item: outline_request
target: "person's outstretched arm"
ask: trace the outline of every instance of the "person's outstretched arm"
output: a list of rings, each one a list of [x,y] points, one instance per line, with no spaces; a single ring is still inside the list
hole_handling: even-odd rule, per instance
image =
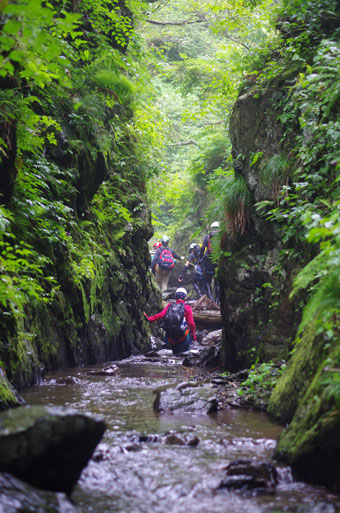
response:
[[[167,310],[170,304],[170,302],[162,311],[152,316],[147,316],[147,315],[144,311],[143,313],[147,321],[152,322],[157,321],[157,320],[162,318],[165,317],[166,313]]]
[[[182,260],[182,257],[177,254],[172,248],[171,250],[170,250],[174,258],[178,260]]]

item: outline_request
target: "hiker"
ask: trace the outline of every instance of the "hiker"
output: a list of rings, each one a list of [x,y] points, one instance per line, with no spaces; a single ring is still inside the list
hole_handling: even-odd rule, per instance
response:
[[[150,252],[151,261],[150,261],[152,265],[152,261],[155,253],[158,248],[162,246],[161,242],[155,242],[153,245],[153,247],[151,251]],[[151,265],[150,268],[151,270]]]
[[[220,225],[219,222],[215,221],[210,226],[210,232],[204,236],[203,243],[200,252],[200,256],[202,264],[203,270],[203,274],[205,282],[208,298],[213,301],[211,286],[212,278],[214,278],[215,299],[215,303],[218,305],[220,301],[220,291],[218,279],[215,275],[216,264],[212,262],[212,249],[211,245],[212,241],[212,237],[218,233]]]
[[[183,269],[178,277],[178,281],[182,282],[186,273],[188,269],[193,269],[193,286],[197,294],[197,299],[198,299],[205,294],[205,280],[203,274],[203,270],[202,266],[200,262],[200,245],[196,243],[192,243],[189,247],[189,253],[188,258]]]
[[[169,303],[161,312],[149,317],[144,311],[143,313],[145,317],[150,323],[165,318],[165,329],[166,335],[165,340],[165,344],[170,346],[174,354],[179,354],[190,350],[191,337],[196,342],[196,329],[191,307],[185,303],[187,292],[185,288],[178,288],[175,293],[176,303]]]
[[[168,247],[170,239],[167,235],[163,235],[161,241],[161,246],[156,249],[151,265],[151,269],[154,275],[161,292],[165,292],[167,290],[170,273],[175,265],[175,259],[183,259],[175,251]]]

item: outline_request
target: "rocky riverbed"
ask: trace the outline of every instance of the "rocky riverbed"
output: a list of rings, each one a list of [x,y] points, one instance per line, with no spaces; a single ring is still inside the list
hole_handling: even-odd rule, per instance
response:
[[[270,422],[263,411],[250,410],[242,405],[243,398],[238,395],[238,383],[246,378],[244,374],[226,376],[206,362],[202,367],[193,366],[193,359],[203,359],[203,354],[213,346],[205,345],[202,341],[197,346],[193,346],[191,355],[175,357],[156,340],[152,352],[99,366],[57,372],[46,377],[40,386],[33,387],[22,395],[29,404],[75,408],[80,413],[103,419],[106,425],[106,431],[81,475],[71,495],[71,502],[62,494],[62,504],[53,506],[56,512],[73,512],[73,508],[89,513],[164,513],[170,511],[174,513],[270,513],[276,512],[303,513],[335,513],[340,510],[340,500],[321,487],[313,487],[301,482],[295,482],[289,467],[279,465],[272,457],[282,427]],[[24,504],[24,500],[9,512],[17,513]],[[54,495],[54,504],[60,500],[60,493]],[[43,506],[39,506],[41,513],[47,511]],[[34,490],[34,494],[49,493]],[[3,500],[9,501],[8,493]]]

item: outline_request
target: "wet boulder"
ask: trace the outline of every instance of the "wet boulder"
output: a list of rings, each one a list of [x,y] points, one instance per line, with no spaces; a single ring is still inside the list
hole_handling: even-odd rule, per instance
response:
[[[187,383],[185,387],[180,385],[176,388],[168,388],[155,391],[156,395],[153,406],[154,410],[158,412],[174,412],[199,413],[208,414],[217,411],[218,403],[215,394],[210,385],[202,385],[198,386],[194,384],[190,385]]]
[[[229,464],[226,468],[226,476],[220,483],[219,488],[228,488],[226,489],[237,491],[241,493],[254,495],[266,493],[273,493],[278,482],[278,474],[275,466],[269,462],[250,460],[238,460]]]
[[[102,368],[102,369],[97,370],[93,370],[89,371],[90,376],[91,375],[104,376],[113,376],[118,375],[120,374],[120,370],[118,366],[114,364],[107,366]]]
[[[193,366],[214,368],[219,366],[221,362],[221,345],[220,344],[216,345],[212,345],[203,349],[197,354],[192,354],[187,357],[183,360],[183,365],[188,367]]]
[[[195,435],[188,435],[180,433],[172,432],[166,434],[162,442],[166,445],[181,445],[186,446],[195,447],[200,443],[200,439]]]
[[[155,443],[167,445],[177,445],[195,447],[200,443],[200,439],[194,434],[190,434],[174,431],[170,431],[164,434],[148,434],[132,435],[131,440],[134,444],[147,443]]]
[[[80,510],[73,505],[68,499],[64,493],[59,493],[44,491],[40,490],[29,485],[11,475],[4,473],[0,473],[0,509],[1,513],[60,513],[79,513]]]
[[[222,342],[222,329],[221,329],[209,332],[202,337],[201,342],[202,345],[215,345]]]
[[[0,413],[0,471],[12,474],[32,485],[47,490],[64,492],[70,494],[78,479],[82,470],[87,464],[96,446],[102,437],[106,427],[103,420],[86,415],[73,409],[57,407],[25,406]]]
[[[158,358],[159,356],[159,354],[157,350],[151,350],[144,354],[144,357],[149,358]]]

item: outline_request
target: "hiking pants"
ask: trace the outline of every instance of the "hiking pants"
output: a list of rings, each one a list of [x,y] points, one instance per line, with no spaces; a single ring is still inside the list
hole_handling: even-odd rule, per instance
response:
[[[190,349],[191,340],[191,336],[190,332],[189,332],[186,338],[181,342],[176,344],[172,343],[169,342],[167,336],[165,336],[165,341],[164,341],[167,346],[167,347],[171,348],[174,355],[184,352],[189,351]]]
[[[157,264],[155,271],[155,278],[158,285],[161,291],[161,292],[165,292],[167,290],[170,273],[172,271],[168,270],[160,269],[158,265]]]
[[[202,274],[200,274],[195,272],[194,276],[193,277],[193,285],[199,299],[205,292],[205,280]]]

